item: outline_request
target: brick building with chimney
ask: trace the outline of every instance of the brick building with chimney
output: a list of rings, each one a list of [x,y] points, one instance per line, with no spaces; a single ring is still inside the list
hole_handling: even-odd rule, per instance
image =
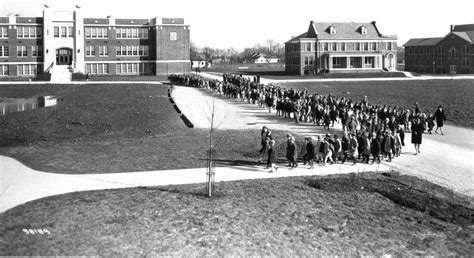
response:
[[[451,25],[450,31],[445,37],[425,38],[420,38],[410,39],[405,45],[405,70],[423,74],[454,74],[458,73],[465,74],[474,74],[474,24],[468,24],[466,25]]]
[[[375,22],[365,23],[324,23],[311,21],[308,30],[304,33],[291,39],[285,43],[285,65],[287,73],[300,75],[307,74],[325,73],[346,72],[359,72],[390,71],[396,69],[397,43],[397,36],[386,36],[381,34],[378,29]]]
[[[89,74],[133,75],[164,75],[174,73],[186,73],[190,71],[190,34],[189,25],[184,24],[184,19],[180,18],[124,19],[117,19],[110,16],[106,18],[85,18],[79,6],[73,11],[58,11],[45,6],[42,17],[26,17],[16,16],[0,17],[0,76],[32,76],[45,71],[49,71],[54,67],[67,67],[69,71],[78,72]]]

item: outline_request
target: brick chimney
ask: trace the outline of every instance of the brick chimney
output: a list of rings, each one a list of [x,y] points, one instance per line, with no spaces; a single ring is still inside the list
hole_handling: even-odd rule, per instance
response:
[[[450,25],[450,32],[453,32],[454,30],[454,25]]]

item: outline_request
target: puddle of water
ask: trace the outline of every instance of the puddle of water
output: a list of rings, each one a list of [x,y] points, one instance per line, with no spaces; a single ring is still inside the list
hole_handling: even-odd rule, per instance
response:
[[[55,106],[57,103],[57,99],[52,96],[39,96],[41,97],[23,98],[0,98],[0,105],[1,115],[6,115],[11,113],[29,110],[45,107],[51,106]]]

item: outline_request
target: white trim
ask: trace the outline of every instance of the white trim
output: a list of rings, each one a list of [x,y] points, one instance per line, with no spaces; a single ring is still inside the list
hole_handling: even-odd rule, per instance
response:
[[[44,64],[44,62],[0,62],[0,65],[14,65],[29,64]]]
[[[91,61],[85,60],[84,62],[85,64],[92,63],[127,63],[154,63],[154,60],[111,60],[113,61],[107,60]]]

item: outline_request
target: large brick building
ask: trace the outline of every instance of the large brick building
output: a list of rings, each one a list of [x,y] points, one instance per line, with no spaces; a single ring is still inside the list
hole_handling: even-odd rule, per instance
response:
[[[396,68],[397,36],[385,36],[380,33],[375,22],[367,23],[323,23],[311,21],[308,29],[305,33],[293,38],[285,43],[285,65],[287,73],[300,75],[307,74],[342,72],[355,72],[392,70]]]
[[[418,73],[441,74],[456,74],[454,73],[470,74],[474,74],[474,24],[462,25],[451,26],[450,32],[444,37],[428,38],[420,38],[410,39],[405,45],[405,70]]]
[[[0,76],[31,76],[49,69],[54,66],[70,66],[74,72],[80,72],[90,74],[147,74],[160,75],[174,73],[186,73],[190,71],[190,36],[189,25],[185,25],[184,19],[176,18],[131,19],[99,18],[85,18],[79,6],[73,11],[57,11],[45,6],[42,17],[26,17],[16,16],[0,17]]]

